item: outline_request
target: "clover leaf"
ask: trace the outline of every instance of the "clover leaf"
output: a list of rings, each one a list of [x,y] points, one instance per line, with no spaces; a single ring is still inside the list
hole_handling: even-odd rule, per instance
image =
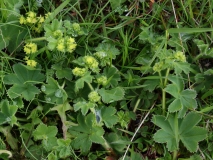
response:
[[[75,136],[75,138],[71,143],[72,146],[76,149],[80,149],[82,153],[87,153],[90,149],[92,145],[92,143],[96,143],[101,144],[105,143],[105,141],[103,137],[104,131],[102,127],[98,126],[94,126],[93,123],[95,120],[95,118],[93,114],[91,113],[86,116],[86,117],[80,114],[77,116],[78,126],[74,126],[69,129],[70,134],[73,136]]]
[[[187,150],[191,152],[195,152],[198,148],[198,142],[203,140],[206,138],[207,134],[207,130],[204,128],[196,126],[200,121],[202,117],[198,114],[193,112],[191,112],[186,115],[184,119],[176,118],[178,117],[171,114],[167,117],[169,118],[159,115],[155,115],[152,120],[153,123],[161,128],[161,129],[156,132],[153,137],[156,142],[161,143],[167,143],[167,147],[169,151],[174,151],[179,149],[179,142],[181,141],[187,149]]]
[[[11,73],[5,76],[3,80],[5,84],[12,85],[13,85],[8,91],[8,93],[9,97],[13,99],[19,97],[19,96],[23,96],[23,98],[29,101],[32,100],[35,96],[37,94],[40,92],[38,88],[33,85],[35,84],[42,83],[45,77],[43,74],[41,74],[39,69],[30,68],[27,66],[22,65],[24,64],[14,64],[13,67],[14,73]]]
[[[99,89],[98,92],[101,96],[102,97],[102,101],[105,103],[110,103],[121,100],[124,98],[124,92],[123,88],[119,87],[117,87],[115,88],[110,90],[106,90],[103,88]]]

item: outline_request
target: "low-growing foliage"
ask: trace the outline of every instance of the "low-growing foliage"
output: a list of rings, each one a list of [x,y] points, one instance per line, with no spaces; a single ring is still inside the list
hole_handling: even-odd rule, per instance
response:
[[[211,15],[212,5],[210,1],[159,1],[130,1],[126,0],[112,1],[96,1],[88,0],[82,1],[64,0],[60,1],[50,0],[45,1],[39,0],[7,0],[0,1],[1,16],[0,35],[0,76],[1,80],[0,85],[0,159],[45,159],[49,160],[68,159],[120,159],[124,160],[155,159],[180,159],[212,159],[212,98],[213,92],[211,79],[213,74],[212,65],[212,38]],[[209,9],[201,5],[208,4]]]

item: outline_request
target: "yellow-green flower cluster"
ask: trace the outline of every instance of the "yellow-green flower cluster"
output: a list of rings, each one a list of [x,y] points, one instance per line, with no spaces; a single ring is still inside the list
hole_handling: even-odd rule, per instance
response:
[[[34,43],[27,43],[24,47],[24,52],[27,54],[32,54],[36,52],[37,52],[37,45]]]
[[[19,19],[19,23],[22,24],[24,24],[30,26],[32,29],[33,30],[38,33],[40,33],[42,30],[42,24],[44,23],[45,19],[44,17],[40,15],[40,16],[37,17],[35,12],[30,11],[26,13],[26,16],[21,15]]]
[[[26,62],[28,66],[35,67],[37,64],[38,63],[34,60],[27,60]]]
[[[177,51],[174,55],[175,60],[182,62],[186,62],[186,57],[183,52]]]
[[[106,76],[102,76],[97,78],[97,83],[104,86],[107,84],[107,77]]]
[[[153,67],[153,71],[155,72],[159,72],[163,69],[164,63],[162,61],[155,63],[155,65]]]
[[[75,67],[72,71],[72,73],[76,76],[82,77],[83,76],[86,74],[87,70],[88,69],[84,68]]]
[[[74,30],[74,31],[79,32],[81,31],[80,25],[77,23],[73,23],[72,26]]]
[[[59,39],[56,47],[58,51],[63,52],[67,52],[72,53],[75,49],[77,45],[74,38],[70,37],[64,37],[66,38],[61,38]]]
[[[24,59],[26,62],[28,66],[34,67],[38,64],[37,63],[35,60],[31,59],[28,58],[32,56],[31,55],[37,52],[37,45],[34,43],[27,43],[24,47],[24,51],[28,56],[25,57]]]
[[[93,91],[89,93],[88,98],[90,102],[94,102],[95,103],[99,101],[100,101],[101,97],[99,95],[96,91]]]
[[[63,36],[63,32],[61,30],[57,30],[53,32],[53,35],[55,38],[59,38]]]
[[[93,70],[99,69],[98,68],[99,63],[98,62],[94,57],[90,56],[85,56],[83,59],[85,64],[86,64],[87,67]]]
[[[23,59],[25,60],[27,65],[32,67],[36,67],[37,63],[35,60],[30,60],[28,56],[27,56]]]
[[[80,25],[78,23],[74,23],[72,24],[73,36],[76,37],[77,35],[81,35],[85,33],[81,30],[81,29]]]

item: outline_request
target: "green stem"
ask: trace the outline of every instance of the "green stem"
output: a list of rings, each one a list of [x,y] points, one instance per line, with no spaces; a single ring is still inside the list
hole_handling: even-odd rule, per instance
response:
[[[177,148],[179,147],[179,133],[178,135],[179,131],[179,127],[178,124],[179,126],[178,121],[178,115],[179,114],[175,113],[174,122],[174,129],[175,137]],[[173,160],[176,160],[177,156],[177,151],[176,149],[173,153]]]
[[[165,116],[166,110],[166,93],[164,89],[162,87],[162,104],[163,116]]]
[[[86,82],[88,85],[91,91],[94,91],[94,89],[90,83]]]
[[[164,87],[167,85],[168,77],[170,70],[170,68],[168,68],[166,72],[166,74],[164,82]]]
[[[168,79],[169,71],[170,73],[170,68],[168,68],[166,72],[166,74],[165,79],[163,84],[162,80],[161,77],[162,77],[160,73],[160,77],[162,86],[162,105],[163,115],[165,115],[166,111],[166,93],[164,89],[166,87]]]
[[[140,98],[139,98],[136,103],[134,108],[133,111],[135,113],[141,100]]]
[[[177,156],[177,151],[174,151],[173,154],[173,160],[176,160]]]
[[[111,146],[108,144],[108,142],[104,139],[105,140],[105,143],[101,145],[104,147],[106,150],[110,152],[109,155],[113,155],[116,156],[116,154],[113,149],[111,148]],[[103,137],[104,138],[104,137]]]
[[[33,42],[46,40],[46,37],[40,37],[38,38],[33,38],[25,40],[25,42]]]

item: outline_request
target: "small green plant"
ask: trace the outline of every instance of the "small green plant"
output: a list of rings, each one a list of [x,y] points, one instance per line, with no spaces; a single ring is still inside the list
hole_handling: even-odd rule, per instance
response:
[[[211,43],[212,35],[203,31],[212,31],[210,23],[212,19],[211,13],[212,7],[211,2],[205,0],[193,2],[171,1],[129,1],[125,0],[117,1],[77,1],[65,0],[61,1],[21,0],[0,1],[0,15],[1,19],[0,32],[0,94],[1,98],[0,107],[0,159],[45,159],[49,160],[68,159],[129,159],[133,160],[144,159],[212,159],[212,128],[212,96],[213,92],[211,79],[213,74],[212,67],[212,54]]]

